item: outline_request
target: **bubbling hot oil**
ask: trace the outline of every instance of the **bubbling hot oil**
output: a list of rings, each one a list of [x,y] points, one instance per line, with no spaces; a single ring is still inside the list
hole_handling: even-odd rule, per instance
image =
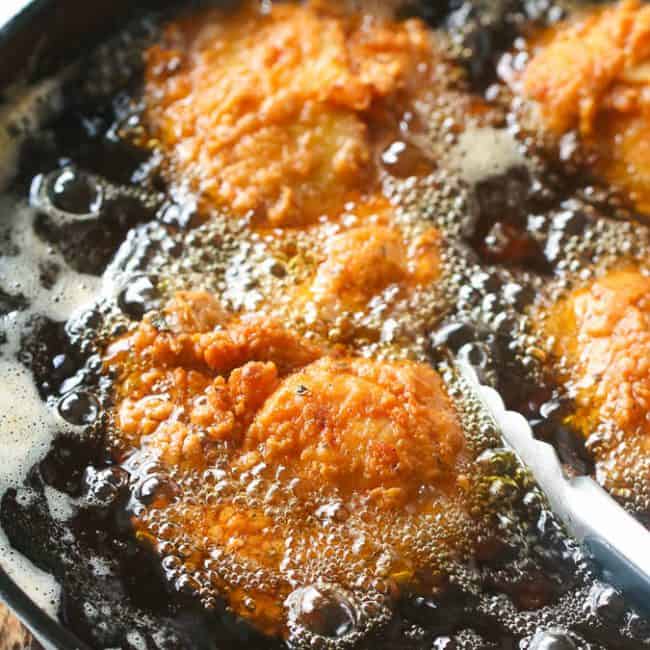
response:
[[[243,323],[250,335],[261,340],[243,354],[252,359],[231,372],[226,384],[221,381],[220,403],[228,390],[236,398],[234,427],[227,424],[227,411],[208,418],[207,404],[199,403],[203,382],[201,364],[184,379],[187,357],[171,358],[174,387],[150,376],[165,366],[130,371],[120,340],[109,363],[117,371],[121,386],[115,432],[116,445],[127,454],[126,466],[145,464],[148,472],[140,480],[151,508],[134,507],[135,526],[143,540],[149,539],[163,556],[171,555],[169,578],[179,587],[189,582],[186,573],[191,567],[192,584],[210,594],[224,596],[232,609],[269,634],[286,633],[285,603],[298,597],[291,595],[312,585],[328,583],[349,594],[353,602],[373,597],[387,606],[406,584],[416,592],[439,580],[443,556],[456,563],[467,559],[469,548],[466,492],[471,489],[466,444],[475,456],[476,441],[463,442],[461,429],[436,374],[426,366],[408,362],[388,363],[334,356],[303,343],[289,332],[281,334],[259,320]],[[255,392],[237,397],[254,378],[252,372],[265,372],[272,384],[252,390],[271,392],[260,407]],[[142,351],[139,339],[150,334],[147,328],[138,332],[126,348],[158,357],[166,340],[151,342],[152,352]],[[205,430],[218,444],[203,441],[180,411],[192,409],[191,421],[215,422]],[[365,609],[369,622],[358,616],[361,629],[340,635],[350,642],[379,622]],[[227,328],[222,354],[228,354],[240,335]],[[205,333],[194,345],[207,345],[204,355],[213,357],[219,342],[209,343]],[[247,404],[251,414],[239,412],[236,403]],[[204,397],[214,405],[212,388],[208,387]],[[299,365],[286,378],[287,363]],[[170,344],[173,351],[184,339],[182,335]],[[422,453],[438,461],[422,463]],[[152,454],[159,462],[145,462]]]
[[[469,93],[459,69],[446,66],[446,91],[425,100],[424,135],[436,161],[432,168],[412,152],[414,122],[408,116],[382,154],[381,190],[395,209],[391,221],[408,244],[430,226],[439,230],[440,276],[412,292],[391,294],[390,287],[338,323],[311,321],[292,311],[287,297],[309,285],[323,257],[323,244],[348,226],[318,224],[309,232],[268,233],[222,216],[197,226],[196,203],[188,196],[160,196],[155,160],[133,150],[115,135],[140,127],[137,109],[121,99],[99,111],[92,108],[128,81],[142,46],[123,34],[123,46],[106,48],[78,96],[91,96],[81,126],[72,118],[51,127],[55,140],[41,133],[28,144],[15,190],[24,193],[33,176],[52,172],[53,190],[38,207],[47,227],[36,230],[75,268],[100,273],[118,242],[102,237],[110,187],[142,185],[150,198],[129,188],[130,203],[114,195],[125,241],[103,274],[104,289],[100,303],[63,326],[44,321],[23,338],[21,357],[31,365],[42,397],[85,435],[60,436],[30,475],[28,488],[17,483],[2,497],[1,522],[12,543],[57,576],[65,595],[61,609],[67,625],[96,647],[213,647],[269,648],[275,641],[259,636],[226,608],[228,600],[250,619],[269,605],[268,594],[285,597],[286,633],[291,647],[508,648],[640,648],[649,644],[647,624],[598,573],[556,523],[537,487],[510,452],[498,448],[497,431],[446,362],[450,350],[474,365],[485,382],[498,386],[510,404],[525,412],[541,434],[557,437],[554,383],[545,372],[545,344],[530,317],[529,307],[545,284],[554,299],[608,260],[646,255],[646,228],[604,217],[614,212],[604,194],[557,175],[499,96],[489,107]],[[285,319],[315,341],[352,344],[371,358],[410,358],[437,363],[472,449],[473,475],[467,506],[473,526],[444,512],[414,518],[403,512],[390,516],[361,501],[345,508],[329,494],[297,498],[301,488],[271,478],[218,466],[192,474],[166,467],[142,450],[118,465],[107,451],[107,414],[114,406],[113,386],[96,354],[179,290],[199,288],[218,293],[229,311],[263,309]],[[220,499],[277,520],[287,535],[272,571],[262,570],[243,554],[221,552],[185,530],[194,509],[211,506]],[[471,156],[472,144],[489,141],[504,144],[500,178]],[[480,46],[470,14],[453,36],[464,52]],[[76,513],[50,518],[47,504],[56,505],[50,486],[71,497]],[[105,177],[100,190],[77,185],[62,157],[77,163],[84,178]],[[489,70],[500,31],[489,27],[494,41],[479,60]],[[133,515],[145,523],[134,542]],[[39,278],[45,292],[51,283],[51,269]],[[21,297],[9,295],[10,309],[21,309]],[[571,446],[566,461],[577,466],[580,459]],[[349,205],[350,222],[359,218],[358,205]],[[508,12],[506,33],[519,23]],[[98,222],[78,219],[98,211]],[[448,20],[456,31],[460,15]]]

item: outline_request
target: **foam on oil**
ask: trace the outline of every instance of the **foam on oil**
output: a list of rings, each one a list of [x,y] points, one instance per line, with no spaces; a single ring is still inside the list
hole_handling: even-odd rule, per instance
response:
[[[2,254],[0,258],[0,290],[11,296],[20,296],[26,307],[0,314],[0,334],[5,338],[0,347],[0,370],[3,380],[0,384],[0,431],[2,435],[2,450],[0,454],[0,493],[21,486],[28,470],[46,454],[56,433],[65,428],[65,424],[40,398],[31,372],[18,358],[21,340],[33,316],[43,315],[57,321],[68,320],[75,311],[95,298],[98,291],[98,279],[73,272],[63,258],[37,236],[34,230],[35,211],[24,202],[3,194],[0,198],[0,231],[2,235]],[[60,79],[50,79],[30,89],[14,89],[8,102],[0,112],[0,148],[3,153],[0,162],[0,190],[15,176],[19,145],[22,137],[36,129],[47,115],[61,108]],[[0,563],[9,576],[45,611],[55,618],[59,606],[60,588],[52,576],[39,569],[11,547],[5,534],[0,527]],[[58,267],[57,281],[51,288],[45,288],[39,278],[39,271],[45,265]],[[67,512],[66,496],[59,495],[53,505],[54,511]]]

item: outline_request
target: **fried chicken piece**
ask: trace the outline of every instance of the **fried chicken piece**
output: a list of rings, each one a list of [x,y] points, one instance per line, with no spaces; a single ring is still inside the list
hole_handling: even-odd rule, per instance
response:
[[[264,315],[256,314],[222,320],[217,303],[204,293],[178,294],[165,311],[165,320],[176,325],[170,330],[146,321],[106,350],[106,365],[115,378],[114,445],[116,460],[132,467],[140,456],[176,487],[158,491],[152,500],[135,512],[133,521],[138,537],[164,553],[184,539],[186,561],[193,565],[238,566],[234,572],[224,569],[210,574],[211,584],[236,612],[270,635],[286,633],[286,600],[297,582],[307,584],[316,579],[343,580],[350,567],[347,556],[354,547],[354,585],[361,573],[396,584],[434,571],[433,560],[441,550],[453,554],[467,519],[465,495],[469,455],[461,424],[439,375],[430,366],[409,361],[379,361],[361,358],[306,340]],[[419,544],[406,543],[418,530]]]
[[[321,317],[331,319],[345,310],[352,311],[363,308],[390,285],[400,285],[402,292],[432,282],[439,276],[440,268],[439,252],[440,236],[436,228],[429,228],[415,238],[409,247],[403,235],[396,227],[387,225],[369,225],[351,229],[333,237],[326,244],[324,261],[320,264],[306,296],[319,307]]]
[[[247,464],[256,452],[265,463],[295,468],[297,474],[322,485],[368,490],[383,487],[409,492],[423,483],[434,484],[447,477],[464,445],[461,428],[436,372],[426,365],[409,362],[382,362],[331,354],[264,316],[245,316],[222,329],[196,333],[159,331],[148,322],[107,350],[107,364],[120,372],[116,426],[132,445],[155,445],[166,464],[186,463],[203,467],[210,443],[226,441],[240,447]],[[201,324],[206,307],[204,294],[180,293],[167,308],[167,317]],[[188,316],[190,304],[197,306],[196,315]],[[134,354],[136,363],[127,361]]]
[[[422,21],[410,20],[400,23],[362,13],[339,13],[318,3],[307,4],[277,3],[266,12],[253,2],[233,14],[211,9],[168,24],[162,42],[149,50],[146,58],[145,121],[153,142],[159,144],[169,159],[168,175],[177,182],[181,176],[201,195],[205,209],[222,207],[240,216],[251,212],[275,227],[309,224],[323,215],[336,216],[346,201],[366,194],[372,181],[373,156],[366,120],[378,102],[414,92],[422,82],[423,65],[431,55],[428,32]]]
[[[650,7],[644,7],[636,0],[624,0],[614,7],[595,11],[564,24],[550,28],[550,32],[539,37],[538,51],[527,66],[523,78],[523,89],[527,95],[538,101],[546,124],[555,131],[560,133],[577,128],[585,135],[593,134],[597,116],[601,111],[616,110],[627,112],[643,101],[643,85],[647,80],[643,65],[650,57]]]
[[[599,478],[611,488],[620,489],[622,474],[629,474],[624,464],[636,464],[638,470],[648,465],[650,446],[650,278],[634,267],[609,271],[586,286],[576,289],[563,300],[551,307],[544,329],[546,335],[553,337],[553,354],[560,364],[560,376],[568,385],[575,398],[575,412],[568,421],[590,441],[595,454]]]
[[[618,5],[604,9],[596,9],[558,26],[553,27],[532,41],[536,52],[526,68],[521,81],[524,95],[538,102],[542,118],[547,128],[559,135],[577,129],[583,141],[595,154],[595,171],[609,182],[624,189],[640,210],[650,211],[650,168],[647,153],[650,147],[650,8],[637,0],[622,0]]]
[[[258,450],[263,461],[274,466],[283,465],[292,469],[302,478],[319,486],[334,485],[344,493],[356,490],[371,492],[374,497],[401,504],[407,495],[413,495],[421,485],[443,486],[456,481],[455,464],[464,447],[462,430],[437,373],[429,367],[408,362],[380,363],[365,359],[324,357],[285,379],[257,414],[245,436],[243,449]]]
[[[441,254],[442,238],[438,229],[432,226],[397,225],[394,209],[385,199],[377,199],[350,207],[334,235],[325,229],[326,238],[317,241],[311,252],[317,264],[292,294],[291,305],[297,314],[306,314],[312,328],[322,326],[324,332],[338,319],[340,323],[352,313],[366,313],[380,301],[394,302],[412,297],[417,290],[431,291],[433,283],[441,276]],[[385,303],[384,318],[392,317],[391,308]]]
[[[367,303],[369,298],[381,292],[384,288],[405,278],[406,272],[407,253],[402,236],[398,230],[384,226],[361,226],[335,236],[328,241],[326,245],[324,262],[318,267],[311,289],[314,300],[319,303],[332,302],[354,307]]]
[[[167,465],[186,464],[204,467],[211,446],[220,441],[238,443],[255,413],[278,386],[280,377],[317,359],[322,351],[270,319],[255,315],[242,318],[225,329],[204,330],[206,319],[214,317],[216,300],[207,300],[208,294],[179,292],[165,310],[168,321],[174,324],[183,323],[180,331],[159,331],[148,321],[142,322],[136,331],[110,346],[106,354],[106,364],[120,371],[119,404],[116,416],[116,426],[129,445],[147,445],[155,448]],[[190,324],[199,330],[194,332],[184,329]]]

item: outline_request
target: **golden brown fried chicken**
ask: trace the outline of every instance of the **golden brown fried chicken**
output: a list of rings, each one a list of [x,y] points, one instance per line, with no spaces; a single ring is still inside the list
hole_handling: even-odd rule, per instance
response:
[[[255,453],[266,463],[295,469],[295,473],[319,486],[329,485],[349,491],[389,487],[407,492],[421,484],[446,480],[464,446],[462,431],[436,372],[425,365],[408,362],[379,362],[337,354],[310,343],[265,316],[246,315],[223,327],[206,331],[160,331],[145,320],[136,331],[112,345],[107,351],[107,363],[120,371],[116,425],[129,444],[153,446],[167,464],[204,465],[209,459],[211,445],[224,441],[237,448],[248,463]],[[202,324],[218,307],[208,294],[182,292],[168,305],[167,320]],[[193,317],[188,316],[189,304],[194,308]]]
[[[218,303],[209,293],[178,293],[166,311],[167,321],[178,330],[159,331],[145,320],[133,334],[111,345],[107,352],[107,364],[120,368],[119,403],[116,425],[130,445],[140,445],[144,436],[149,447],[153,445],[166,463],[173,465],[183,462],[200,465],[207,463],[210,445],[218,441],[240,442],[256,411],[279,385],[280,377],[317,359],[322,353],[319,348],[304,341],[277,323],[260,316],[245,316],[227,329],[219,329],[213,317],[221,311]]]
[[[356,199],[369,191],[374,159],[366,120],[379,101],[393,101],[398,93],[409,95],[422,82],[431,52],[427,30],[421,21],[411,20],[400,23],[368,14],[343,12],[317,2],[304,4],[278,3],[264,9],[252,1],[234,14],[212,9],[169,24],[161,43],[148,51],[146,65],[146,124],[154,143],[160,144],[170,160],[169,174],[177,181],[182,177],[200,194],[206,207],[224,207],[241,216],[250,212],[274,226],[309,224],[322,215],[336,216],[348,199]]]
[[[401,503],[408,494],[414,494],[421,485],[444,485],[457,479],[454,470],[457,459],[465,444],[460,425],[445,393],[439,376],[430,368],[409,362],[379,363],[365,359],[324,357],[286,378],[257,413],[245,436],[244,449],[258,450],[261,461],[274,466],[284,465],[315,486],[335,485],[341,492],[368,491],[378,499]]]
[[[546,335],[553,337],[553,353],[560,364],[560,374],[575,398],[576,409],[569,422],[591,440],[595,453],[599,476],[610,488],[625,489],[621,478],[627,471],[626,465],[637,465],[637,470],[647,463],[650,450],[650,277],[633,267],[610,271],[584,287],[576,289],[550,309],[544,331]]]
[[[650,167],[648,155],[650,148],[650,8],[637,0],[623,0],[615,6],[591,11],[552,28],[533,41],[535,52],[522,77],[523,94],[538,102],[543,122],[553,133],[560,134],[576,129],[583,140],[594,152],[596,173],[627,192],[639,209],[650,212]]]
[[[179,487],[162,492],[133,518],[137,532],[163,554],[181,539],[192,549],[188,561],[194,567],[213,560],[221,566],[238,566],[241,576],[221,571],[210,580],[232,609],[269,634],[283,634],[286,622],[285,600],[294,587],[321,579],[346,582],[350,588],[364,576],[367,581],[388,580],[395,590],[400,581],[428,580],[434,573],[437,552],[452,553],[466,521],[465,496],[469,455],[459,419],[438,374],[429,366],[408,361],[382,362],[358,357],[308,341],[259,313],[225,320],[218,304],[209,294],[184,292],[176,296],[164,313],[171,329],[158,329],[148,320],[108,348],[105,361],[116,377],[114,427],[116,459],[130,464],[141,455],[157,464],[160,473],[172,476]],[[407,541],[416,530],[420,536],[418,544]],[[258,576],[249,584],[247,575]]]
[[[432,227],[411,238],[410,243],[396,226],[387,223],[355,227],[334,236],[326,242],[323,258],[302,297],[316,305],[320,319],[330,320],[345,311],[351,312],[366,308],[370,301],[379,297],[385,289],[394,285],[403,295],[418,287],[427,287],[440,276],[440,235],[438,230]]]

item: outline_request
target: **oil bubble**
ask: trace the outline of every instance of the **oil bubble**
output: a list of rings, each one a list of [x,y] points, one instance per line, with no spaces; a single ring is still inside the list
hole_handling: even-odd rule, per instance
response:
[[[64,396],[60,401],[58,407],[59,414],[69,423],[78,426],[83,426],[91,424],[96,420],[99,414],[100,407],[96,398],[90,393],[83,391],[75,391]]]
[[[85,495],[88,505],[101,508],[105,508],[109,507],[116,502],[125,489],[128,483],[128,474],[122,469],[118,467],[111,467],[98,470],[90,465],[84,473],[84,479]]]
[[[316,635],[331,638],[341,638],[348,635],[354,631],[358,624],[358,617],[355,608],[350,599],[337,588],[327,585],[312,585],[295,590],[287,600],[290,620],[296,625],[303,628]]]
[[[553,628],[546,631],[538,631],[531,640],[528,650],[576,650],[577,646],[567,633],[563,630],[558,628]]]
[[[48,179],[47,195],[53,206],[62,211],[74,215],[98,215],[103,202],[103,193],[100,186],[88,175],[71,167],[67,167]]]
[[[120,294],[118,298],[118,303],[121,310],[133,320],[140,320],[144,314],[158,306],[158,293],[154,281],[149,276],[143,275],[139,275],[132,278]]]

